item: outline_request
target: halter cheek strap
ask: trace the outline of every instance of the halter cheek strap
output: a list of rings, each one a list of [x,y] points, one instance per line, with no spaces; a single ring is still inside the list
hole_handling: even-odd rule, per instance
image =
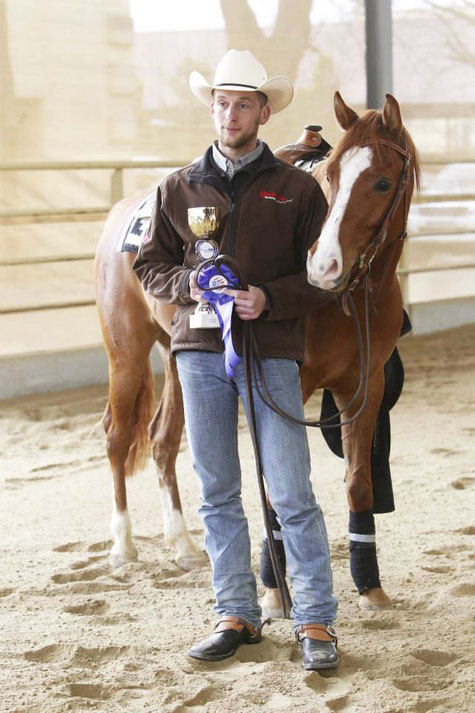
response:
[[[409,178],[409,169],[411,161],[411,157],[407,149],[384,139],[367,141],[362,145],[365,146],[372,144],[384,145],[395,150],[404,157],[404,164],[393,199],[387,211],[380,228],[374,238],[369,244],[363,253],[360,254],[358,262],[355,264],[356,272],[354,276],[349,281],[348,286],[344,292],[343,299],[343,308],[346,315],[350,315],[348,304],[348,293],[356,289],[362,277],[367,274],[376,255],[380,247],[386,239],[388,228],[391,222],[403,196],[405,208],[404,214],[405,218],[403,230],[398,239],[403,240],[407,237],[407,189]]]

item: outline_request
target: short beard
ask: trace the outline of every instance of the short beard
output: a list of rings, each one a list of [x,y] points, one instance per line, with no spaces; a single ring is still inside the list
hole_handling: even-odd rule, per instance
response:
[[[257,120],[253,130],[249,131],[247,134],[233,137],[223,132],[220,137],[220,141],[222,145],[230,148],[239,150],[248,144],[251,139],[255,136],[257,140],[257,134],[260,124]]]

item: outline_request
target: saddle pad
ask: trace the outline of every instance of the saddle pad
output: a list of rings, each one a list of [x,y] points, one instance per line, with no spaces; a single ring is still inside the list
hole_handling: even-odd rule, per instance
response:
[[[130,217],[123,230],[118,241],[117,252],[126,252],[137,253],[149,226],[156,198],[156,191],[154,190],[148,197],[139,204]]]

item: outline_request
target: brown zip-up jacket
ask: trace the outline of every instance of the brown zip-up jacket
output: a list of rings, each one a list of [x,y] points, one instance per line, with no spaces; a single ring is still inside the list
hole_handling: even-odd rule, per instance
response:
[[[238,262],[243,280],[265,290],[270,308],[253,323],[260,356],[303,360],[305,333],[305,313],[322,303],[322,293],[307,282],[306,261],[307,251],[319,235],[327,210],[327,204],[322,191],[313,177],[301,170],[276,158],[265,144],[264,149],[256,160],[235,174],[231,182],[213,160],[211,147],[198,163],[186,167],[166,177],[159,187],[149,234],[142,244],[133,267],[146,292],[165,302],[179,305],[172,329],[172,351],[191,350],[224,351],[220,329],[190,329],[189,318],[198,304],[189,296],[189,275],[200,262],[194,248],[197,240],[188,226],[187,209],[191,207],[219,207],[221,225],[212,237],[219,244],[219,252],[234,257]],[[234,314],[232,332],[236,351],[241,354],[241,320]]]

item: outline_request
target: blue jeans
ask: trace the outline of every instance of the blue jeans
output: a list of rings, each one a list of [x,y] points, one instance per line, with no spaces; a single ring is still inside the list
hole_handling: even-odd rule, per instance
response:
[[[261,609],[258,603],[255,577],[251,567],[250,537],[241,499],[241,471],[238,452],[238,397],[241,396],[245,410],[248,415],[244,370],[240,363],[232,379],[226,377],[223,354],[200,351],[179,351],[176,358],[184,400],[186,431],[194,468],[200,480],[202,504],[199,511],[206,530],[206,547],[213,569],[212,582],[216,600],[215,611],[220,615],[235,615],[256,626],[261,624]],[[264,403],[253,386],[260,456],[270,499],[281,524],[287,567],[293,590],[293,605],[291,613],[295,626],[313,622],[329,625],[335,620],[337,602],[333,595],[328,543],[323,514],[315,499],[310,480],[310,457],[305,427],[291,423],[274,412]],[[264,376],[270,393],[279,406],[298,418],[304,417],[298,367],[293,360],[263,358]]]

